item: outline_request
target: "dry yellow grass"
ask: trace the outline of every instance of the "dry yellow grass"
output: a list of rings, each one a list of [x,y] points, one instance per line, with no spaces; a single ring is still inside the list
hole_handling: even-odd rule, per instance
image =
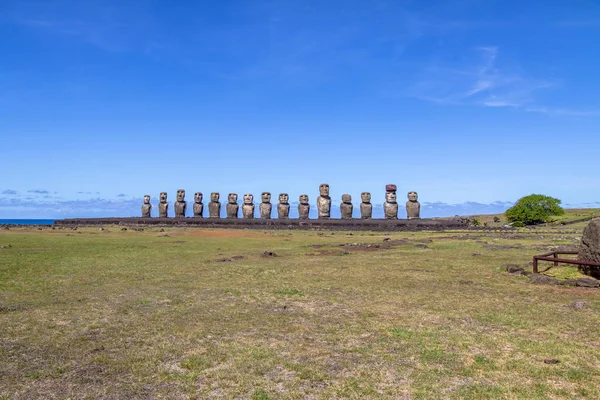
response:
[[[551,247],[576,245],[581,226],[509,233],[477,232],[430,232],[385,234],[362,232],[262,232],[174,229],[121,232],[117,227],[41,231],[21,229],[0,232],[0,298],[0,398],[253,398],[257,399],[416,398],[600,398],[600,290],[536,285],[522,277],[510,276],[501,268],[506,263],[527,264],[533,255]],[[580,311],[570,305],[579,300],[587,304]],[[278,257],[263,257],[263,251],[274,251]],[[576,275],[573,269],[559,272]]]

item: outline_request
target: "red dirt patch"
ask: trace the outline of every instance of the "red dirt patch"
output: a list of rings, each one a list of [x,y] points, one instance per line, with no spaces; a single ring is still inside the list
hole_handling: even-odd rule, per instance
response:
[[[200,238],[223,238],[227,239],[232,238],[261,238],[263,239],[272,237],[272,235],[263,233],[243,230],[219,229],[200,229],[196,230],[187,230],[183,236],[188,236]]]

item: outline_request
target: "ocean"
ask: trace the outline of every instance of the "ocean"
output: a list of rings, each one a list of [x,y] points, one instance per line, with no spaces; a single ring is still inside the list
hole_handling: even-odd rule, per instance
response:
[[[0,225],[51,225],[54,223],[54,219],[0,219]]]

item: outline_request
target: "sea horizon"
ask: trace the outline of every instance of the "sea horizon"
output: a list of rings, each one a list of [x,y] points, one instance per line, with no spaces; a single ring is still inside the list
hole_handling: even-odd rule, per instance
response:
[[[0,225],[52,225],[56,219],[0,219]]]

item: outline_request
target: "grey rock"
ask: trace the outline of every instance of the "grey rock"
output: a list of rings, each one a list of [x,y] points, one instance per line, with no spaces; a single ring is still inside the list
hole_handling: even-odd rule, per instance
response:
[[[600,218],[595,218],[585,228],[580,242],[578,259],[580,260],[600,263]],[[600,266],[588,266],[582,265],[578,268],[585,274],[600,279]]]
[[[253,202],[253,195],[251,194],[244,194],[243,197],[242,214],[244,219],[254,219],[254,214],[255,206]]]
[[[521,267],[515,264],[508,264],[504,266],[506,267],[505,268],[508,273],[520,273],[524,272],[524,269]]]
[[[144,198],[144,202],[142,206],[142,217],[145,218],[149,218],[151,217],[152,205],[150,202],[150,195],[145,195]]]
[[[310,207],[308,195],[302,193],[299,197],[299,202],[298,209],[299,219],[308,219],[309,217]]]
[[[219,201],[221,195],[217,192],[212,192],[210,196],[211,200],[209,204],[208,203],[209,213],[209,218],[220,218],[221,204]]]
[[[361,218],[364,219],[371,219],[372,217],[371,193],[367,192],[362,192],[361,195],[361,202],[360,206]]]
[[[570,305],[570,307],[575,308],[575,309],[580,310],[584,308],[589,307],[585,302],[581,301],[575,301],[577,302],[572,302]]]
[[[341,218],[344,219],[352,219],[353,208],[351,195],[349,194],[346,194],[342,195],[342,202],[340,206]]]
[[[234,193],[230,193],[229,195],[228,193],[228,203],[226,207],[227,218],[233,219],[237,219],[238,217],[239,206],[237,203],[238,195]]]
[[[594,288],[599,287],[599,282],[597,279],[591,278],[578,278],[576,281],[576,286],[583,287]]]
[[[165,192],[161,192],[159,196],[159,217],[163,218],[167,218],[168,216],[168,207],[169,205],[167,201],[167,193]]]
[[[194,194],[194,198],[193,213],[195,218],[203,218],[203,208],[204,206],[202,202],[203,198],[203,194],[201,192],[197,192]]]
[[[272,208],[271,199],[271,193],[267,192],[263,192],[261,195],[261,203],[259,206],[260,218],[263,219],[271,219]]]
[[[277,211],[279,220],[280,219],[288,219],[289,217],[290,206],[289,201],[289,195],[286,193],[280,193],[278,199],[279,197],[279,202],[277,206]]]
[[[181,189],[177,190],[177,200],[174,205],[175,213],[175,217],[178,218],[185,218],[186,211],[187,207],[187,203],[185,201],[185,190]]]
[[[412,191],[407,194],[408,200],[406,205],[407,219],[420,219],[420,204],[418,201],[418,195],[416,191]]]
[[[532,274],[530,280],[534,283],[546,284],[551,285],[557,285],[559,282],[556,278],[545,275],[539,274]]]
[[[319,190],[320,194],[317,199],[317,203],[318,219],[329,219],[330,217],[331,203],[331,199],[329,195],[329,191],[330,189],[329,185],[324,183],[319,186]]]

